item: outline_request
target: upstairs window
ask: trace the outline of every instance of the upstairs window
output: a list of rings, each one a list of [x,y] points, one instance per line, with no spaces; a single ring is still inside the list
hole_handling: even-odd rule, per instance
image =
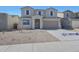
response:
[[[66,17],[69,17],[69,14],[67,12]]]
[[[26,10],[26,15],[29,15],[30,11],[29,13],[29,10]]]
[[[50,15],[51,16],[53,16],[53,12],[51,10]]]
[[[41,15],[41,11],[39,11],[38,14]]]

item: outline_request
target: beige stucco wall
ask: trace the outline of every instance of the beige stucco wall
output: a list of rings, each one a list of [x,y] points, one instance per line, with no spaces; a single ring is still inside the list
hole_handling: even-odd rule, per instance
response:
[[[8,29],[13,29],[13,26],[16,22],[19,26],[19,20],[20,20],[18,16],[14,15],[8,15]]]
[[[79,28],[79,20],[75,21],[76,20],[72,21],[72,28]]]
[[[65,18],[64,17],[64,13],[62,12],[57,12],[57,17]]]

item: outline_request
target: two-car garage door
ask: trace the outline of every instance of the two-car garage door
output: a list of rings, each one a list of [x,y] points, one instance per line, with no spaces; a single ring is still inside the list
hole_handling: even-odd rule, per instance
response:
[[[48,21],[44,20],[43,23],[43,29],[58,29],[59,28],[58,23],[58,21]]]

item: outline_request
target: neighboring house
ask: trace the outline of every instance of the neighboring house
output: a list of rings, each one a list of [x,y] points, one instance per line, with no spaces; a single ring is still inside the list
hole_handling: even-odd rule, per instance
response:
[[[64,16],[62,20],[61,18],[61,24],[63,29],[71,29],[72,27],[71,28],[71,23],[69,19],[72,18],[74,18],[74,13],[72,11],[68,10],[67,10],[63,12]]]
[[[73,12],[69,10],[67,10],[63,12],[64,14],[64,18],[71,18],[75,17]]]
[[[19,17],[15,15],[9,15],[6,13],[0,13],[0,30],[10,30],[14,29],[14,24],[19,24]],[[18,25],[17,26],[18,28]]]
[[[64,17],[61,22],[62,24],[62,28],[66,29],[70,29],[79,28],[79,13],[75,13],[69,10],[68,10],[64,12]]]
[[[22,29],[60,29],[61,27],[61,18],[57,16],[57,9],[51,8],[45,9],[47,10],[38,9],[34,9],[31,7],[28,6],[21,8],[21,17],[20,24]]]
[[[18,15],[8,15],[8,29],[19,29],[18,28],[20,17]],[[15,27],[16,27],[17,28],[15,28]]]

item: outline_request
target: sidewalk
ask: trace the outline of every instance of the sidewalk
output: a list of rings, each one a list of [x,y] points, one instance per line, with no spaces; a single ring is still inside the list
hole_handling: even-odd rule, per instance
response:
[[[40,43],[26,44],[22,44],[12,45],[0,46],[0,52],[79,52],[79,41],[60,41],[56,42],[52,42]]]

